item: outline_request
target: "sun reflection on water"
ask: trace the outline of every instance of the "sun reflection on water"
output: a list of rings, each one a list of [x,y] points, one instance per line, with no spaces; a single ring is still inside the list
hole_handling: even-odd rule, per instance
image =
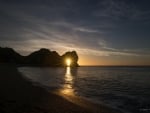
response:
[[[65,79],[65,83],[61,91],[61,93],[65,94],[66,95],[74,95],[73,82],[73,77],[71,71],[71,67],[66,67],[66,71],[64,81]]]

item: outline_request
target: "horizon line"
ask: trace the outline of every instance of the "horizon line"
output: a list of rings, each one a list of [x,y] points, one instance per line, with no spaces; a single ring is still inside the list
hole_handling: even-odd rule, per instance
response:
[[[87,66],[96,67],[150,67],[150,65],[80,65],[79,63],[79,66],[84,67],[89,67]]]

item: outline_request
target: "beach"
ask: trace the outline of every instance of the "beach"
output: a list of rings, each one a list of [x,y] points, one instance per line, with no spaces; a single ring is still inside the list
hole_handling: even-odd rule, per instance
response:
[[[28,80],[23,77],[17,70],[16,66],[12,65],[4,64],[0,64],[0,112],[3,113],[119,113],[119,111],[113,109],[105,106],[101,105],[94,104],[86,100],[75,97],[70,97],[66,98],[65,96],[54,93],[43,88],[38,85],[34,85]]]

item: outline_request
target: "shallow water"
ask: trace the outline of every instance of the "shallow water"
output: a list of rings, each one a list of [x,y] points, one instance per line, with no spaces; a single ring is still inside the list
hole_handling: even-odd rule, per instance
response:
[[[18,69],[23,75],[31,80],[35,83],[39,83],[51,89],[60,89],[61,92],[67,95],[74,95],[81,96],[90,100],[97,103],[103,103],[107,105],[121,110],[125,112],[134,113],[150,113],[150,67],[84,67],[72,68],[68,67],[64,68],[39,68],[27,67],[23,67]]]

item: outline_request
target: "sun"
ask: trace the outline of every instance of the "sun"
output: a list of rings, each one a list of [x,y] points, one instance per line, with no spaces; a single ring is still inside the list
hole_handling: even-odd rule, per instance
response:
[[[66,61],[66,65],[69,67],[71,64],[72,60],[69,58],[67,58]]]

